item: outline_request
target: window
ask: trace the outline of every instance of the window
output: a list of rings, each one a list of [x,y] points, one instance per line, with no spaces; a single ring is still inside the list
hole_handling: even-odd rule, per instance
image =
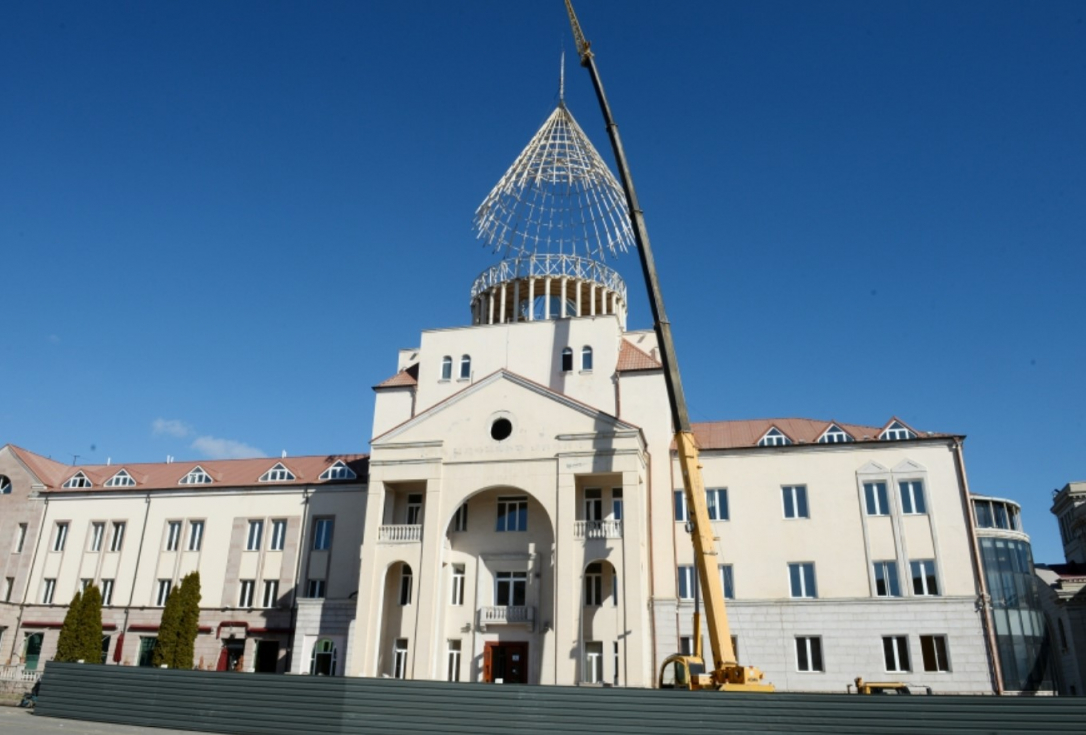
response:
[[[112,598],[114,586],[114,579],[101,579],[101,586],[102,606],[110,606],[112,603]]]
[[[612,606],[617,607],[619,598],[619,588],[618,590],[619,581],[617,572],[612,566],[612,572],[611,577],[612,583],[611,588]]]
[[[46,578],[43,583],[42,596],[42,604],[52,604],[55,590],[56,582],[55,578]]]
[[[461,656],[461,641],[458,639],[450,639],[447,643],[447,681],[454,682],[460,681]]]
[[[1062,618],[1057,618],[1058,629],[1058,633],[1061,651],[1065,653],[1068,651],[1068,645],[1065,628]]]
[[[683,655],[690,656],[695,654],[695,644],[693,636],[680,636],[679,643],[680,643],[679,652]]]
[[[104,484],[105,487],[131,487],[136,485],[136,482],[127,471],[122,469]]]
[[[462,606],[464,601],[465,569],[465,565],[461,564],[452,565],[451,592],[451,597],[450,604],[456,606]]]
[[[495,605],[500,606],[521,606],[525,605],[526,596],[527,572],[496,572],[495,577]]]
[[[90,488],[93,484],[89,478],[81,471],[78,472],[64,483],[61,487],[70,489],[77,488]]]
[[[847,433],[835,424],[831,424],[818,440],[818,443],[845,443],[852,442],[853,438]]]
[[[309,579],[307,586],[307,598],[319,599],[325,597],[325,580],[321,579]]]
[[[329,639],[321,639],[316,642],[311,655],[310,674],[317,676],[335,676],[337,667],[337,650],[333,641]]]
[[[926,514],[926,506],[922,483],[918,481],[906,481],[899,484],[902,506],[902,512],[906,514]]]
[[[920,640],[924,672],[950,672],[948,658],[946,637],[941,635],[921,635]]]
[[[419,525],[421,522],[423,499],[423,494],[409,494],[407,499],[406,518],[407,525]]]
[[[876,586],[876,596],[883,597],[901,597],[901,592],[898,577],[897,568],[897,564],[895,560],[877,561],[873,563]]]
[[[188,485],[211,484],[213,480],[208,473],[201,467],[197,466],[179,480],[179,484]]]
[[[393,678],[402,679],[406,677],[407,658],[408,650],[408,639],[396,639],[394,646],[393,670],[392,674]]]
[[[623,488],[614,488],[612,491],[612,518],[617,521],[621,521],[623,517]]]
[[[780,431],[774,427],[769,430],[758,442],[758,446],[786,446],[792,444],[792,441]]]
[[[589,346],[583,346],[581,354],[581,371],[591,371],[593,368],[593,349]]]
[[[400,581],[399,604],[402,606],[407,606],[411,604],[412,600],[412,588],[413,576],[411,567],[406,564],[402,564]]]
[[[584,494],[584,517],[586,521],[601,521],[603,514],[602,493],[602,489],[585,489]]]
[[[824,672],[821,645],[821,639],[817,637],[798,637],[795,639],[797,671],[804,672]]]
[[[936,596],[939,594],[937,584],[934,560],[912,560],[910,564],[913,582],[913,591],[915,595],[926,596]]]
[[[584,681],[587,683],[598,684],[603,682],[602,660],[603,658],[603,646],[602,642],[594,641],[585,642],[585,672]]]
[[[452,369],[452,360],[451,356],[444,356],[441,365],[441,375],[440,380],[447,381],[451,379]]]
[[[259,478],[258,482],[277,482],[294,481],[296,478],[294,474],[281,463],[277,463],[275,466],[268,470]]]
[[[329,518],[320,518],[314,520],[313,539],[312,550],[319,551],[330,549],[333,529],[333,519]]]
[[[172,584],[171,579],[159,579],[157,585],[156,602],[155,604],[160,607],[164,606],[169,596]]]
[[[58,522],[56,525],[52,550],[55,552],[62,552],[65,547],[69,524],[68,522]]]
[[[693,600],[696,581],[695,569],[693,565],[678,565],[678,598],[681,600]]]
[[[250,520],[248,523],[248,531],[246,549],[248,551],[259,551],[261,547],[262,536],[263,532],[263,520]]]
[[[718,489],[706,489],[708,513],[711,521],[724,521],[729,520],[728,491],[725,487]]]
[[[92,552],[99,552],[101,549],[105,524],[100,522],[92,523],[90,538],[89,550]]]
[[[278,580],[265,580],[263,594],[262,607],[267,608],[271,608],[275,607],[278,601],[278,588],[279,584]]]
[[[138,655],[138,666],[145,667],[149,667],[153,666],[153,653],[157,645],[158,640],[157,636],[141,636]]]
[[[684,522],[688,520],[688,516],[685,495],[685,490],[674,490],[674,500],[675,522]]]
[[[469,379],[471,375],[471,356],[466,354],[461,357],[460,364],[459,379]]]
[[[14,553],[22,553],[25,543],[28,525],[23,523],[18,525],[17,532],[15,536]]]
[[[80,593],[85,594],[88,587],[93,583],[93,579],[88,578],[84,578],[80,580]]]
[[[867,515],[888,515],[889,513],[887,486],[885,482],[868,482],[863,485],[864,489],[866,509]]]
[[[618,641],[613,641],[613,686],[619,686],[619,673],[620,669],[619,654],[619,645]]]
[[[725,599],[735,599],[733,573],[733,566],[730,564],[719,564],[718,569],[724,593]]]
[[[807,499],[807,488],[804,486],[784,486],[782,489],[782,494],[784,514],[784,518],[789,519],[805,519],[810,518]]]
[[[189,521],[189,528],[188,551],[199,551],[202,546],[202,538],[204,527],[204,521]]]
[[[341,460],[337,460],[334,464],[324,471],[318,478],[324,481],[334,480],[357,479],[357,474],[344,464]]]
[[[885,666],[887,672],[907,672],[911,671],[909,660],[908,643],[907,636],[887,636],[882,638],[884,653]]]
[[[252,606],[255,584],[255,580],[240,580],[239,608],[251,608]]]
[[[15,581],[13,577],[7,577],[5,580],[4,594],[3,599],[4,602],[11,602],[11,599],[14,588]]]
[[[166,546],[166,551],[176,551],[180,543],[182,521],[169,521],[167,525]]]
[[[814,563],[788,563],[791,597],[796,598],[817,598],[817,590],[815,580]]]
[[[561,351],[561,368],[562,372],[571,372],[573,369],[573,352],[571,348],[567,347]]]
[[[880,439],[886,441],[907,440],[916,438],[916,434],[899,422],[895,420],[881,434]]]
[[[463,532],[467,530],[468,506],[466,502],[459,506],[453,517],[453,532]]]
[[[10,480],[7,476],[0,475],[0,495],[11,494],[12,490],[12,484]]]
[[[271,534],[269,550],[274,551],[282,551],[285,546],[285,538],[287,526],[287,521],[284,519],[276,519],[271,521]]]
[[[516,531],[527,531],[528,508],[527,497],[522,496],[514,497],[499,497],[497,503],[497,532]]]
[[[112,524],[110,547],[110,552],[118,552],[122,549],[126,523],[115,521]]]
[[[602,563],[596,562],[588,565],[585,574],[585,606],[598,606],[602,605]]]

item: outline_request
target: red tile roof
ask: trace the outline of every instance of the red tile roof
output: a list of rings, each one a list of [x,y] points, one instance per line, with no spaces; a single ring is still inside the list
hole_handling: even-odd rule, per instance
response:
[[[374,389],[394,387],[416,386],[418,382],[419,363],[416,363],[374,386]]]
[[[775,427],[796,444],[814,444],[831,425],[835,425],[851,435],[855,442],[877,441],[883,427],[850,424],[841,422],[800,418],[779,418],[695,423],[691,425],[700,449],[725,449],[757,446],[758,442],[770,429]],[[919,438],[939,437],[944,438],[954,436],[950,434],[916,432]]]
[[[621,344],[616,368],[617,372],[630,372],[662,369],[662,365],[659,361],[624,339]]]

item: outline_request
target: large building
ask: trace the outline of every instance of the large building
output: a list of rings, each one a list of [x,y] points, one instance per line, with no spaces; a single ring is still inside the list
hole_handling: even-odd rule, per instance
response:
[[[1086,482],[1072,482],[1053,492],[1052,513],[1056,516],[1064,549],[1065,563],[1038,565],[1036,571],[1041,594],[1041,600],[1051,638],[1059,681],[1060,694],[1079,695],[1086,694]]]

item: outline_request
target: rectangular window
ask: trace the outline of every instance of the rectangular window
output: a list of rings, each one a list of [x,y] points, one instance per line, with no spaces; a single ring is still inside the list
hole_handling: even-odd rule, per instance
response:
[[[915,595],[926,596],[935,596],[939,595],[935,569],[934,560],[914,560],[910,562],[913,584],[913,591]]]
[[[320,518],[314,520],[313,539],[312,550],[319,551],[329,550],[331,546],[333,527],[333,519],[329,518]]]
[[[151,636],[149,637],[141,636],[139,644],[138,662],[138,666],[145,667],[151,667],[153,664],[153,653],[157,645],[158,640],[157,636]]]
[[[110,552],[121,552],[125,533],[126,523],[122,521],[114,521],[112,524],[110,544]]]
[[[463,532],[467,531],[468,513],[468,506],[466,502],[459,506],[453,517],[453,532]]]
[[[731,564],[719,564],[718,568],[724,592],[725,599],[735,599],[733,575],[733,568]]]
[[[920,640],[924,671],[929,672],[950,672],[948,658],[946,637],[941,635],[921,635]]]
[[[594,641],[585,642],[585,675],[584,679],[586,683],[598,684],[603,682],[602,659],[603,661],[603,646],[602,642]]]
[[[172,582],[170,579],[159,579],[157,582],[156,601],[156,605],[160,607],[164,606],[170,593]]]
[[[86,592],[88,587],[93,583],[93,579],[88,578],[84,578],[80,580],[80,592],[84,595]]]
[[[515,497],[499,497],[497,503],[497,532],[516,531],[526,531],[528,517],[527,496],[517,496]]]
[[[198,520],[189,522],[188,551],[199,551],[202,546],[202,539],[204,527],[204,521]]]
[[[69,526],[68,522],[58,522],[55,528],[54,541],[52,549],[55,552],[62,552],[64,549]]]
[[[108,606],[112,605],[112,598],[114,586],[114,579],[101,579],[101,586],[102,606]]]
[[[795,640],[797,671],[804,672],[824,672],[820,637],[797,637]]]
[[[718,489],[706,489],[708,513],[711,521],[724,521],[729,520],[728,493],[726,488]]]
[[[809,518],[808,504],[807,499],[807,488],[804,486],[783,486],[782,491],[784,518],[789,519]]]
[[[926,514],[926,506],[922,482],[916,481],[906,481],[899,484],[902,506],[902,512],[906,514]]]
[[[584,490],[584,520],[592,522],[602,520],[603,513],[602,490],[597,488],[593,488]]]
[[[694,600],[694,586],[697,581],[694,565],[678,565],[678,598],[681,600]]]
[[[682,655],[691,656],[695,654],[695,644],[693,636],[680,636],[679,642],[680,646],[679,650]]]
[[[306,597],[316,599],[325,598],[325,580],[319,579],[309,579],[307,586],[307,592]]]
[[[393,671],[393,678],[402,679],[406,678],[406,674],[408,647],[408,639],[396,639],[394,646]]]
[[[612,519],[616,521],[621,521],[623,517],[623,488],[614,488],[612,491]]]
[[[265,580],[264,584],[263,599],[263,608],[272,608],[276,606],[278,602],[278,588],[279,584],[278,580]]]
[[[14,587],[14,583],[15,581],[13,577],[9,577],[5,579],[4,597],[3,598],[4,602],[11,602],[11,599]]]
[[[255,580],[240,580],[239,608],[251,608],[252,606],[255,584]]]
[[[898,577],[897,568],[897,564],[895,560],[877,561],[873,563],[876,586],[876,595],[880,597],[901,597],[901,592]]]
[[[100,522],[92,523],[90,538],[90,552],[99,552],[101,549],[104,533],[105,524]]]
[[[166,543],[166,551],[175,551],[179,548],[181,533],[182,521],[169,521],[167,526]]]
[[[260,551],[263,532],[263,520],[250,520],[248,523],[248,531],[246,549],[248,551]]]
[[[615,640],[613,643],[613,686],[619,686],[619,673],[620,669],[619,652],[619,643]]]
[[[269,550],[274,551],[282,551],[285,546],[285,538],[287,526],[287,521],[284,519],[276,519],[271,521],[271,534]]]
[[[14,547],[14,553],[22,553],[25,543],[27,531],[27,524],[23,523],[18,525]]]
[[[399,605],[406,606],[412,604],[412,597],[413,577],[411,568],[406,564],[402,565],[400,584]]]
[[[596,562],[589,565],[586,570],[585,577],[585,606],[599,606],[603,604],[602,595],[602,563]]]
[[[495,606],[524,606],[526,599],[527,573],[523,572],[495,572]]]
[[[815,580],[815,571],[813,563],[788,563],[791,597],[796,598],[817,598],[817,590]]]
[[[1012,527],[1009,522],[1006,505],[1002,503],[994,503],[993,506],[995,527],[1008,530]]]
[[[55,590],[56,582],[55,578],[46,578],[43,583],[42,596],[42,604],[52,604]]]
[[[409,494],[407,499],[406,516],[406,521],[407,525],[417,525],[421,524],[422,509],[423,503],[423,494]]]
[[[878,515],[888,515],[889,513],[887,486],[885,482],[869,482],[863,484],[865,495],[866,509],[867,515],[877,516]]]
[[[887,672],[907,672],[911,671],[909,660],[908,643],[907,636],[887,636],[882,638],[884,653],[885,666]]]
[[[464,601],[465,569],[465,565],[461,564],[452,565],[452,576],[451,597],[450,604],[456,606],[462,606]]]
[[[450,639],[447,643],[448,648],[447,657],[447,681],[454,682],[460,681],[461,656],[461,641],[458,639]]]
[[[674,490],[674,502],[675,522],[686,522],[688,518],[685,495],[685,490]]]
[[[991,503],[987,501],[974,501],[976,524],[979,528],[990,528],[994,527]]]

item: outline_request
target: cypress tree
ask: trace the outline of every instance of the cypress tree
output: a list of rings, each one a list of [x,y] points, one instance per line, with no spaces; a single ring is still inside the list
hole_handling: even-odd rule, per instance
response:
[[[96,585],[91,585],[87,589],[82,599],[79,622],[79,658],[88,663],[101,663],[102,631],[101,604],[102,600],[100,592]]]
[[[201,588],[199,572],[192,572],[183,579],[180,590],[181,604],[181,611],[178,628],[177,640],[173,654],[174,661],[170,664],[172,668],[185,669],[192,669],[195,656],[194,646],[199,630],[199,605],[201,598]]]
[[[78,645],[79,635],[78,629],[81,616],[82,602],[82,594],[78,590],[72,600],[66,613],[58,638],[57,649],[54,660],[60,662],[74,662],[81,658]]]
[[[157,667],[164,664],[173,668],[174,660],[174,654],[178,637],[181,607],[181,590],[180,586],[169,593],[162,613],[158,635],[158,639],[152,655],[152,664]]]

